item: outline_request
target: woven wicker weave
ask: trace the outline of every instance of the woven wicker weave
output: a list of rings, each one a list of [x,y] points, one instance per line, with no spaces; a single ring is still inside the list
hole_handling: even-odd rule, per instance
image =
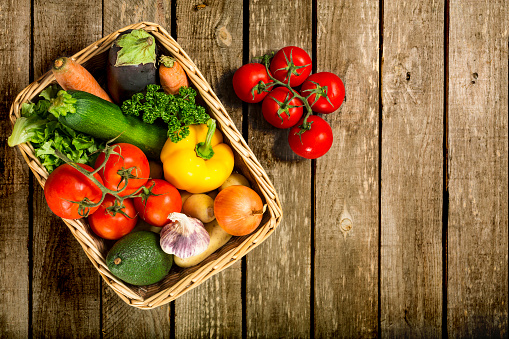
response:
[[[208,107],[210,115],[217,120],[218,126],[223,133],[225,141],[234,149],[236,169],[247,177],[253,187],[262,197],[267,208],[260,226],[252,234],[241,237],[233,237],[228,243],[197,266],[185,269],[174,266],[168,276],[159,283],[148,286],[133,286],[125,283],[113,276],[106,265],[105,258],[108,249],[104,241],[93,234],[85,220],[63,220],[82,247],[92,263],[107,284],[128,304],[141,309],[151,309],[165,304],[179,297],[219,272],[233,264],[272,234],[282,217],[282,209],[276,192],[269,178],[228,115],[225,109],[199,70],[181,47],[171,37],[165,29],[154,23],[142,22],[121,29],[103,38],[72,56],[78,62],[82,64],[95,75],[94,71],[105,69],[108,49],[120,33],[129,29],[144,29],[154,35],[161,50],[174,56],[182,65],[191,81]],[[20,92],[11,107],[10,116],[12,125],[20,115],[20,108],[23,102],[31,101],[48,85],[55,82],[54,76],[48,72]],[[34,154],[31,144],[22,144],[18,146],[24,158],[43,188],[48,174]]]

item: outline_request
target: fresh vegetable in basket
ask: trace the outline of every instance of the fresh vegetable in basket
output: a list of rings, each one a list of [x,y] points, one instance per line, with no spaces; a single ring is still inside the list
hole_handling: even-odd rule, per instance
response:
[[[98,209],[103,197],[103,193],[99,186],[103,181],[97,173],[93,174],[93,179],[89,178],[83,173],[78,170],[78,166],[87,171],[92,172],[93,168],[87,165],[81,164],[73,166],[69,164],[63,164],[54,170],[47,178],[44,188],[45,199],[49,207],[53,213],[62,218],[69,219],[79,219],[93,213]]]
[[[139,216],[146,222],[151,225],[158,227],[162,227],[168,223],[168,214],[175,212],[181,212],[182,204],[182,199],[177,189],[173,185],[166,181],[161,179],[150,179],[144,186],[138,197],[134,197],[134,204]]]
[[[176,143],[169,138],[163,148],[161,154],[165,179],[181,190],[185,190],[192,193],[202,193],[211,191],[217,188],[229,177],[233,170],[234,164],[234,158],[232,150],[227,144],[223,143],[223,137],[220,131],[216,129],[216,121],[210,118],[206,124],[193,125],[189,126],[189,135]]]
[[[88,70],[72,59],[64,57],[62,57],[55,60],[52,68],[52,72],[60,86],[65,90],[77,90],[90,93],[110,102],[113,102],[107,93],[100,85]]]
[[[169,221],[162,229],[160,235],[160,244],[163,251],[169,254],[173,254],[181,258],[188,258],[200,254],[206,250],[210,241],[210,237],[203,224],[199,219],[193,218],[181,213],[171,213],[168,217]]]
[[[128,283],[135,285],[149,285],[161,281],[169,272],[173,263],[173,256],[164,252],[161,248],[159,235],[149,231],[139,231],[127,235],[117,241],[109,251],[106,257],[106,263],[112,274]]]
[[[193,194],[187,198],[185,202],[182,206],[182,212],[191,217],[197,218],[205,224],[210,222],[215,219],[214,208],[214,199],[207,194],[201,193],[196,193],[198,194]]]
[[[57,96],[59,89],[56,85],[52,85],[43,90],[39,95],[41,99],[34,103],[23,103],[21,109],[21,117],[16,120],[11,136],[8,139],[8,145],[12,147],[23,143],[30,142],[34,148],[34,152],[49,173],[65,162],[55,155],[55,151],[60,151],[72,161],[78,163],[89,164],[93,162],[95,152],[104,147],[104,142],[86,134],[80,133],[59,122],[57,119],[60,113],[56,109],[53,114],[48,111],[53,101]]]
[[[88,221],[93,232],[98,236],[105,239],[113,240],[117,240],[130,233],[134,228],[138,220],[138,216],[131,198],[120,201],[111,195],[107,195],[97,210],[88,217]]]
[[[118,143],[113,146],[113,151],[106,160],[105,152],[100,153],[96,160],[94,168],[99,169],[99,174],[103,180],[105,187],[111,190],[118,191],[118,196],[126,196],[132,194],[147,182],[150,174],[149,162],[142,150],[134,145],[126,143]]]
[[[65,125],[75,130],[105,141],[111,140],[116,138],[116,142],[129,143],[139,147],[145,154],[148,158],[158,158],[164,144],[167,138],[167,129],[158,125],[145,124],[135,117],[128,116],[124,115],[118,106],[89,93],[78,91],[61,91],[50,109],[50,111],[60,114],[59,121]]]
[[[145,94],[141,93],[137,93],[130,99],[125,101],[121,107],[123,113],[128,116],[139,116],[146,124],[160,123],[162,122],[168,126],[167,135],[175,144],[189,135],[189,126],[196,124],[202,124],[207,122],[211,118],[206,112],[204,107],[200,106],[195,103],[196,91],[188,87],[180,87],[178,94],[174,95],[163,93],[159,85],[148,85]]]
[[[186,74],[184,70],[180,64],[175,58],[167,56],[161,56],[159,59],[160,63],[159,68],[159,78],[161,86],[165,93],[172,94],[174,95],[179,93],[179,89],[182,87],[189,87],[188,79]]]
[[[177,266],[185,268],[194,266],[198,264],[204,260],[210,255],[223,246],[231,239],[232,235],[225,232],[219,225],[216,220],[211,222],[204,225],[206,231],[208,232],[210,240],[209,244],[205,251],[204,251],[199,254],[186,258],[181,258],[177,256],[174,257],[174,262]]]
[[[276,53],[268,54],[261,57],[262,63],[252,63],[244,65],[235,72],[233,79],[233,84],[235,92],[240,99],[249,103],[255,103],[263,100],[262,111],[265,120],[274,126],[280,128],[292,128],[288,140],[291,149],[300,156],[310,159],[314,159],[326,154],[332,145],[332,134],[325,140],[319,138],[324,130],[331,130],[327,122],[320,118],[320,124],[312,125],[317,119],[311,119],[312,113],[331,113],[340,108],[345,96],[345,90],[342,80],[335,74],[328,72],[321,72],[310,75],[312,67],[311,57],[302,49],[295,46],[288,46],[281,49]],[[306,111],[303,118],[299,120],[303,107]],[[294,87],[301,86],[300,94]],[[287,93],[285,97],[283,90]],[[328,129],[323,126],[328,125]]]
[[[112,102],[114,95],[108,95],[86,70],[72,59],[60,58],[55,61],[53,72],[64,90],[59,90],[53,86],[41,93],[41,100],[23,105],[22,112],[8,145],[30,141],[43,165],[53,170],[45,183],[45,196],[52,211],[62,218],[73,219],[87,218],[92,232],[103,239],[118,240],[108,254],[105,261],[111,273],[104,273],[134,285],[150,285],[161,281],[170,271],[174,257],[171,253],[180,254],[179,263],[183,268],[196,265],[226,243],[232,237],[215,220],[214,200],[219,191],[227,192],[227,188],[240,183],[249,185],[247,179],[240,175],[231,176],[234,164],[233,151],[223,142],[223,137],[204,108],[195,103],[196,91],[188,86],[187,76],[178,62],[161,58],[159,87],[157,81],[135,78],[143,73],[145,64],[137,57],[157,48],[151,34],[141,30],[123,34],[134,38],[118,39],[114,45],[117,49],[115,66],[108,66],[108,86],[125,76],[137,84],[145,83],[133,92],[124,83],[113,85],[117,96],[125,95],[126,100],[115,100],[123,109]],[[168,179],[175,174],[176,181],[183,184],[180,188],[202,193],[191,194],[184,209],[179,190],[167,180],[155,179],[158,166]],[[253,210],[250,214],[234,206],[232,210],[234,218],[239,215],[253,225],[247,218],[263,215],[263,208]],[[160,236],[156,227],[150,229],[154,232],[139,231],[135,228],[138,221],[159,226]],[[153,159],[160,158],[165,165],[153,161],[149,166],[147,156]],[[224,216],[225,208],[226,204],[219,204],[218,211]],[[237,196],[242,203],[253,198]],[[80,162],[94,164],[95,169]],[[125,61],[136,60],[136,65]],[[203,223],[214,220],[204,227]],[[153,70],[155,62],[148,69]]]
[[[217,221],[224,231],[232,235],[241,236],[252,233],[260,224],[264,213],[264,206],[260,196],[252,189],[246,186],[240,185],[232,185],[220,191],[214,201],[214,210]]]
[[[120,104],[124,101],[130,98],[136,93],[144,91],[148,84],[156,84],[157,80],[158,70],[156,65],[157,57],[157,48],[154,37],[143,29],[138,30],[129,30],[121,34],[114,42],[111,46],[108,53],[107,76],[107,84],[108,90],[115,103]]]

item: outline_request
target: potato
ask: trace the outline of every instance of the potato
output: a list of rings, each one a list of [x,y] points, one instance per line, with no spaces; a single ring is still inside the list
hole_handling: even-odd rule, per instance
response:
[[[193,194],[186,191],[179,191],[181,196],[182,202],[182,206],[188,198]]]
[[[182,212],[187,215],[191,217],[196,218],[200,220],[204,223],[208,223],[215,219],[214,210],[214,200],[209,196],[205,194],[201,193],[199,194],[193,194],[187,198],[185,202],[182,207]]]
[[[150,176],[150,178],[155,179],[162,179],[163,177],[163,168],[161,163],[151,160],[149,160]]]
[[[250,187],[249,181],[246,178],[246,177],[239,173],[232,173],[219,188],[219,192],[220,191],[229,186],[236,185],[241,185],[245,186]]]
[[[232,236],[224,231],[215,220],[211,222],[206,224],[205,227],[210,236],[210,243],[205,251],[197,255],[184,259],[174,256],[174,262],[177,266],[185,268],[194,266],[198,264],[204,260],[218,249],[227,243]]]

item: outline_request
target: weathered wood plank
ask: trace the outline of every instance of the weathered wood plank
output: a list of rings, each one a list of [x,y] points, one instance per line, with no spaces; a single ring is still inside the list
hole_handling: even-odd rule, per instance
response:
[[[317,71],[330,71],[341,77],[345,84],[347,99],[338,112],[322,117],[330,123],[334,133],[334,142],[330,151],[316,161],[315,192],[316,205],[315,224],[315,268],[314,273],[315,295],[315,335],[322,338],[357,337],[376,337],[378,326],[378,132],[379,110],[378,95],[379,59],[378,48],[379,42],[378,1],[360,1],[343,4],[336,1],[322,0],[318,2],[317,43]]]
[[[147,311],[134,309],[117,296],[115,292],[108,286],[102,282],[102,287],[103,305],[102,309],[103,321],[102,325],[104,338],[116,338],[120,337],[131,338],[150,338],[154,337],[169,338],[171,331],[169,308],[169,304]],[[144,1],[124,1],[120,3],[116,1],[104,1],[104,25],[103,34],[106,35],[126,26],[143,21],[153,22],[159,24],[169,31],[171,23],[171,14],[170,1],[166,0],[146,0]]]
[[[103,306],[102,311],[103,317],[102,328],[103,338],[162,338],[166,339],[170,338],[170,331],[168,305],[164,305],[158,308],[149,310],[142,310],[128,305],[123,301],[119,297],[112,289],[103,283],[102,298]]]
[[[242,130],[242,107],[233,97],[232,79],[234,71],[242,65],[242,34],[243,24],[242,13],[243,9],[242,2],[233,0],[202,1],[194,1],[178,0],[176,9],[177,31],[176,39],[204,75],[224,105],[239,130]],[[234,265],[208,280],[175,301],[175,334],[177,338],[195,338],[199,337],[238,338],[242,337],[242,323],[241,266],[240,260]]]
[[[480,2],[474,1],[450,1],[449,66],[449,106],[448,110],[449,130],[449,186],[448,261],[448,287],[447,326],[449,337],[508,337],[508,329],[508,49],[509,5],[506,0]]]
[[[77,337],[92,338],[100,336],[100,299],[99,276],[80,246],[63,222],[52,213],[47,206],[42,189],[36,182],[34,186],[33,229],[33,319],[32,324],[34,337],[66,337],[70,335]],[[34,1],[34,47],[33,58],[35,79],[50,69],[51,61],[62,55],[68,56],[73,54],[101,37],[102,7],[100,1],[69,3],[68,4]]]
[[[444,1],[390,1],[384,3],[383,60],[382,87],[383,121],[382,125],[381,214],[381,331],[383,337],[440,337],[442,322],[442,282],[443,278],[442,253],[443,160],[444,72]]]
[[[103,32],[105,36],[117,30],[129,25],[144,21],[154,22],[164,27],[168,32],[170,31],[171,17],[171,0],[148,0],[138,1],[128,0],[120,2],[104,0],[104,25]]]
[[[29,216],[28,201],[30,192],[28,167],[17,150],[9,147],[6,141],[13,130],[9,118],[9,109],[17,94],[29,83],[30,55],[30,36],[31,32],[30,21],[30,1],[5,1],[0,7],[0,40],[2,44],[0,51],[0,69],[2,69],[2,82],[0,86],[0,137],[2,141],[0,167],[0,231],[0,303],[0,338],[16,338],[29,336],[29,252],[27,246],[29,239]],[[10,19],[17,16],[16,22]]]
[[[284,218],[277,231],[256,249],[246,257],[246,322],[247,336],[278,337],[284,336],[305,337],[310,335],[311,244],[311,198],[311,161],[301,159],[292,152],[288,145],[287,139],[288,131],[277,130],[265,121],[259,105],[249,105],[249,120],[248,143],[273,182],[283,206]],[[252,58],[289,45],[295,45],[305,49],[310,55],[312,50],[312,0],[285,1],[276,2],[250,1],[249,16],[249,57]]]

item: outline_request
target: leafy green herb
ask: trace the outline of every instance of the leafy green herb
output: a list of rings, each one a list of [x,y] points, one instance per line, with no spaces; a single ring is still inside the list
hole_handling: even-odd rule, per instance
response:
[[[65,92],[55,85],[51,85],[39,94],[41,99],[34,103],[24,103],[21,108],[21,117],[17,119],[11,135],[8,139],[8,143],[11,147],[23,143],[30,142],[34,148],[35,154],[49,173],[64,162],[55,155],[55,151],[57,150],[64,154],[75,163],[92,163],[95,159],[95,152],[99,149],[104,148],[104,144],[95,140],[91,136],[79,133],[68,127],[60,123],[57,118],[62,112],[58,110],[50,110],[58,100],[70,99],[65,97]]]
[[[181,87],[177,95],[167,94],[161,91],[159,85],[147,85],[146,94],[140,93],[134,94],[131,99],[124,101],[121,107],[122,112],[126,115],[140,116],[143,121],[150,124],[154,123],[160,117],[168,126],[168,136],[170,140],[176,143],[189,135],[189,126],[195,124],[203,124],[207,122],[210,117],[206,112],[205,108],[196,104],[195,99],[197,94],[195,90],[189,87]]]

